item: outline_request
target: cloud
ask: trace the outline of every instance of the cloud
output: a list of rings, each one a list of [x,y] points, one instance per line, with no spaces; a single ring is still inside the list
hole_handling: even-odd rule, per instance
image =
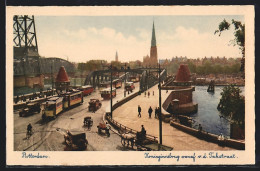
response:
[[[234,47],[229,45],[230,40],[234,39],[231,29],[228,33],[223,33],[223,35],[219,37],[218,35],[214,35],[214,31],[203,32],[199,32],[199,30],[192,28],[186,28],[179,25],[173,32],[169,33],[164,32],[158,39],[159,49],[161,58],[170,58],[173,56],[186,56],[190,58],[194,58],[208,56],[217,56],[236,57],[240,57],[241,55],[239,50],[237,46]]]
[[[87,28],[80,28],[76,30],[65,29],[57,30],[51,35],[38,35],[42,38],[38,40],[40,55],[48,57],[60,57],[66,59],[68,55],[70,61],[77,62],[84,62],[93,59],[104,59],[108,61],[114,60],[116,51],[118,50],[119,60],[124,61],[142,60],[144,56],[150,53],[150,45],[151,37],[150,32],[144,29],[136,29],[137,33],[136,35],[125,35],[121,32],[119,32],[112,28],[106,27],[100,28],[91,27]],[[230,57],[239,56],[239,51],[238,47],[228,46],[229,41],[234,38],[232,31],[228,31],[222,34],[222,36],[214,35],[214,29],[207,32],[199,32],[199,30],[192,28],[187,28],[180,26],[173,30],[168,31],[164,30],[156,30],[156,34],[158,50],[158,55],[160,59],[170,58],[174,56],[185,56],[193,58],[208,56],[223,56]]]

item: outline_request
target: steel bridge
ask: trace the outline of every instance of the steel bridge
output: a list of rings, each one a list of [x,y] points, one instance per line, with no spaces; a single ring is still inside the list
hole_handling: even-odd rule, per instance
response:
[[[100,82],[111,81],[111,71],[112,73],[112,80],[116,79],[120,79],[123,81],[131,75],[135,74],[133,75],[139,74],[140,76],[140,91],[142,92],[148,89],[153,86],[159,82],[158,74],[159,72],[159,68],[144,68],[132,69],[129,68],[125,69],[112,69],[93,71],[88,74],[85,80],[84,85],[91,85],[94,87],[99,86]],[[162,80],[166,79],[167,75],[167,70],[165,69],[160,69],[160,74],[161,80]],[[119,77],[119,73],[125,73],[120,76]]]

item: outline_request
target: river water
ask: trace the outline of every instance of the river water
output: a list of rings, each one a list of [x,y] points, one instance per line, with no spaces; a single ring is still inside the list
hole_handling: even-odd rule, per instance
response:
[[[230,137],[230,123],[225,118],[221,117],[219,111],[217,110],[217,106],[221,97],[220,93],[222,92],[223,86],[216,86],[215,89],[215,93],[208,93],[207,90],[208,86],[196,86],[194,91],[193,94],[193,101],[197,103],[198,103],[198,112],[195,114],[189,116],[193,118],[194,122],[192,126],[192,127],[197,128],[199,124],[201,124],[203,129],[204,130],[210,133],[217,134],[218,136],[221,132],[224,136]],[[244,94],[244,87],[240,87],[240,91],[241,89],[243,96]]]

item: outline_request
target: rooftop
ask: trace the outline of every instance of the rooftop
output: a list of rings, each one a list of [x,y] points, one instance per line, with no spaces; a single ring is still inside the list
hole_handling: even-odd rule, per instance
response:
[[[69,78],[67,74],[64,66],[61,66],[57,75],[56,82],[70,82]]]

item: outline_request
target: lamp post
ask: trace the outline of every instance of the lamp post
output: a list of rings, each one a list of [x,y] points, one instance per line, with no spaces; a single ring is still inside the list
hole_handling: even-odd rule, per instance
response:
[[[112,119],[112,110],[113,112],[112,107],[112,61],[111,63],[111,67],[110,65],[111,71],[111,75],[110,88],[111,88],[110,91],[110,114]]]
[[[52,88],[52,97],[53,95],[53,89],[54,85],[53,76],[53,61],[52,59],[51,68],[51,74]]]
[[[124,66],[125,73],[124,86],[124,97],[126,97],[126,62],[125,64],[125,68]]]
[[[160,62],[159,65],[159,72],[158,70],[159,74],[159,86],[158,84],[159,92],[159,135],[160,143],[162,146],[162,125],[161,110],[161,87],[160,72]]]

